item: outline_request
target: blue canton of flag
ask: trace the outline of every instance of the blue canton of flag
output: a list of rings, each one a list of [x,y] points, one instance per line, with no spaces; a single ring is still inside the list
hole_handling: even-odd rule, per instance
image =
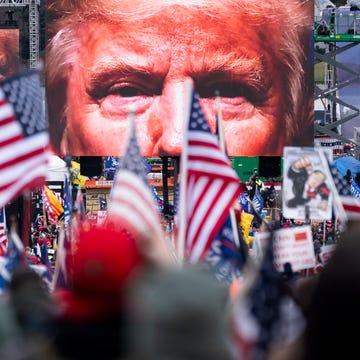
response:
[[[260,330],[255,348],[258,356],[254,357],[262,359],[269,347],[274,337],[273,329],[280,318],[280,301],[282,297],[282,280],[280,275],[276,269],[274,263],[273,243],[274,233],[272,232],[256,279],[255,280],[253,287],[250,291],[250,311],[255,320],[259,325]]]
[[[252,268],[255,272],[253,281],[247,285],[242,294],[235,303],[234,312],[234,328],[239,345],[238,349],[240,358],[255,360],[263,360],[276,335],[275,330],[280,318],[280,304],[282,297],[282,278],[274,266],[273,247],[273,234],[271,234],[264,254],[260,265],[258,269]]]
[[[333,164],[329,164],[329,168],[337,191],[340,197],[341,202],[344,210],[348,219],[356,220],[360,219],[360,199],[355,197],[353,193],[353,187],[348,184],[347,182]]]
[[[45,182],[49,155],[47,149],[49,141],[48,126],[43,107],[43,99],[39,74],[37,71],[29,71],[14,75],[3,80],[0,84],[0,168],[1,172],[0,185],[0,208],[4,207],[7,203],[14,199],[22,193],[36,189],[42,186]]]
[[[356,198],[360,200],[360,186],[354,181],[352,181],[351,186],[351,194]]]
[[[339,194],[340,195],[347,196],[351,195],[351,192],[350,187],[348,183],[334,165],[329,163],[329,168],[336,188]]]

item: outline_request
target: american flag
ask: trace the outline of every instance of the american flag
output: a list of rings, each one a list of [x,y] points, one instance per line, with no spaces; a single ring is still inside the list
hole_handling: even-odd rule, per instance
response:
[[[341,203],[346,214],[347,219],[350,220],[360,219],[360,200],[358,199],[352,194],[351,187],[336,168],[333,164],[329,164],[330,171],[337,191],[340,197]]]
[[[274,264],[273,243],[273,232],[266,246],[264,254],[258,267],[251,267],[247,277],[250,279],[235,301],[233,306],[232,319],[234,328],[235,342],[239,358],[247,360],[265,360],[269,350],[273,345],[278,344],[287,345],[299,339],[305,328],[305,321],[302,312],[291,296],[287,292],[288,285],[287,282],[292,280],[284,277],[278,272]]]
[[[162,233],[160,223],[160,215],[158,211],[145,175],[144,162],[139,148],[133,121],[130,121],[130,134],[124,156],[116,172],[112,189],[110,195],[110,203],[108,207],[107,221],[120,223],[123,227],[128,229],[134,236],[141,238],[162,238]]]
[[[45,182],[47,172],[48,158],[48,153],[47,149],[49,141],[48,127],[43,106],[43,99],[39,75],[37,71],[27,71],[29,72],[20,73],[5,79],[0,84],[0,201],[0,207],[4,207],[8,203],[24,192],[33,190],[42,186]]]
[[[196,263],[204,259],[216,235],[227,218],[230,209],[239,195],[241,190],[239,178],[231,166],[227,157],[220,148],[217,136],[212,133],[199,102],[199,95],[192,91],[190,115],[186,137],[185,149],[183,149],[181,167],[181,180],[183,184],[179,191],[185,192],[185,197],[180,193],[180,207],[185,208],[185,216],[180,216],[179,221],[179,226],[186,226],[185,231],[179,231],[178,247],[182,247],[183,242],[185,246],[185,258],[191,263]],[[186,187],[184,191],[184,183]]]
[[[0,256],[2,256],[5,254],[7,246],[7,236],[6,217],[5,208],[3,208],[0,212]]]

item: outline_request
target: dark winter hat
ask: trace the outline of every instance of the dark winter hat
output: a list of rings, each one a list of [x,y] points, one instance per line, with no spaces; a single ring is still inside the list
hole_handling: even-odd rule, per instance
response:
[[[133,294],[133,301],[129,301],[132,306],[132,318],[134,322],[131,328],[130,342],[136,355],[140,358],[146,358],[147,354],[156,354],[158,359],[204,359],[211,360],[224,359],[231,359],[228,344],[229,329],[225,310],[228,299],[228,289],[220,284],[213,276],[204,269],[196,268],[171,269],[146,273],[138,282],[134,283]]]

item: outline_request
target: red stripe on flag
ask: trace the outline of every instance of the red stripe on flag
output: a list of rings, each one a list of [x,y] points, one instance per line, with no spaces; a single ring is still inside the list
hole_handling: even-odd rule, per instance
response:
[[[4,147],[12,144],[22,140],[23,139],[24,139],[23,135],[19,134],[19,135],[13,137],[5,140],[5,141],[0,142],[0,148],[4,148]]]
[[[2,170],[6,168],[11,167],[19,163],[35,157],[44,153],[44,149],[42,148],[39,149],[39,148],[27,153],[26,153],[11,160],[0,164],[0,170]],[[4,190],[3,189],[0,185],[0,191]]]
[[[6,126],[15,121],[16,121],[16,119],[12,114],[11,116],[4,118],[2,118],[0,122],[0,126]],[[0,105],[1,107],[1,103]]]

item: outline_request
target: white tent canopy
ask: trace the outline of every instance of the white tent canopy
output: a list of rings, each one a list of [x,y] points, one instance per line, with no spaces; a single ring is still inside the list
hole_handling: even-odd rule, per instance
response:
[[[66,162],[59,157],[55,155],[51,155],[49,158],[48,167],[48,171],[46,181],[64,181],[65,177],[65,175],[68,175],[68,170],[66,166]]]

